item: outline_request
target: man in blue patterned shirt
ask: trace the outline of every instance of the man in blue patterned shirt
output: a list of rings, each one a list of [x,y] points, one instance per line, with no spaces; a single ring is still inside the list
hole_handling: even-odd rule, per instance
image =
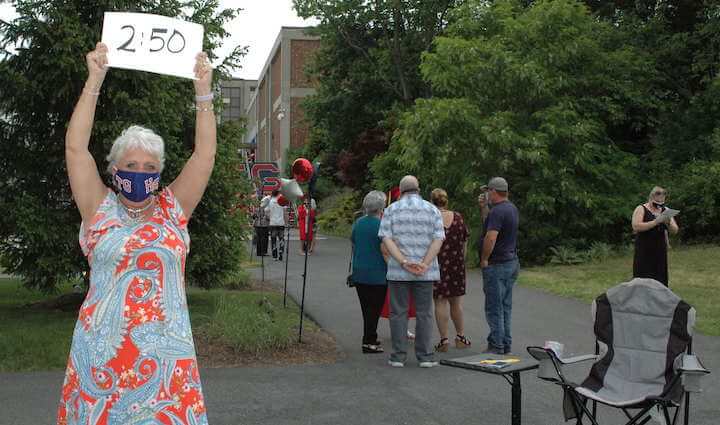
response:
[[[393,352],[390,357],[389,364],[394,367],[403,367],[407,356],[407,334],[408,320],[407,316],[410,294],[414,297],[416,309],[416,329],[415,352],[420,367],[429,368],[438,364],[434,360],[434,349],[431,342],[433,325],[432,298],[433,282],[440,280],[439,264],[436,258],[445,237],[441,213],[435,206],[420,197],[418,180],[412,176],[405,176],[400,182],[401,198],[386,209],[382,218],[378,234],[390,254],[387,267],[387,277],[390,294],[390,323]]]

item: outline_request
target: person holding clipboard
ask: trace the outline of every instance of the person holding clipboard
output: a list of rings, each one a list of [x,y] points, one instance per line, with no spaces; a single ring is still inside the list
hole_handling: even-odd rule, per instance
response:
[[[667,286],[669,285],[668,273],[667,252],[669,244],[669,233],[676,234],[680,230],[674,218],[679,212],[665,206],[667,192],[663,187],[655,186],[651,191],[647,202],[635,208],[632,219],[632,227],[635,234],[635,249],[633,267],[633,277],[650,278],[657,280]]]

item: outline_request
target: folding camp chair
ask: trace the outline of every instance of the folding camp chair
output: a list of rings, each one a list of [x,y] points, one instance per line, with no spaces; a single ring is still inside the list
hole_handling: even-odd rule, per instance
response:
[[[700,377],[709,372],[692,353],[692,339],[696,311],[669,289],[653,279],[638,278],[611,288],[593,302],[592,311],[596,341],[595,354],[562,359],[552,348],[527,347],[529,354],[539,361],[538,377],[561,386],[564,392],[563,410],[566,421],[573,419],[580,425],[585,417],[594,425],[598,425],[597,403],[623,410],[628,419],[627,425],[644,425],[651,419],[651,414],[661,414],[667,424],[676,424],[683,404],[685,425],[689,423],[690,393],[701,391],[699,384]],[[565,379],[563,366],[594,359],[589,375],[579,386]],[[588,400],[592,405],[592,409],[588,407]]]

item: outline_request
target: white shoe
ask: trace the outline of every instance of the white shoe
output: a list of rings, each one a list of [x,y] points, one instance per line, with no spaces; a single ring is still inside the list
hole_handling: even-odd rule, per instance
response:
[[[415,334],[412,332],[408,330],[407,333],[407,338],[410,340],[414,340],[415,338]]]
[[[391,367],[400,368],[404,367],[404,363],[402,362],[389,360],[388,363]]]
[[[421,362],[419,363],[419,367],[424,368],[431,368],[437,366],[439,363],[436,361],[424,361],[426,362]]]

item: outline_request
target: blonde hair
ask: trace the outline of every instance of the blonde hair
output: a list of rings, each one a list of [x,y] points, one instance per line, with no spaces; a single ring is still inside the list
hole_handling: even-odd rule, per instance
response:
[[[654,193],[657,191],[661,190],[665,192],[665,195],[667,195],[667,190],[664,188],[660,186],[654,186],[652,190],[650,192],[648,196],[648,202],[652,202],[654,198]]]
[[[444,208],[448,206],[448,196],[446,190],[439,188],[435,188],[431,193],[431,201],[435,206]]]

